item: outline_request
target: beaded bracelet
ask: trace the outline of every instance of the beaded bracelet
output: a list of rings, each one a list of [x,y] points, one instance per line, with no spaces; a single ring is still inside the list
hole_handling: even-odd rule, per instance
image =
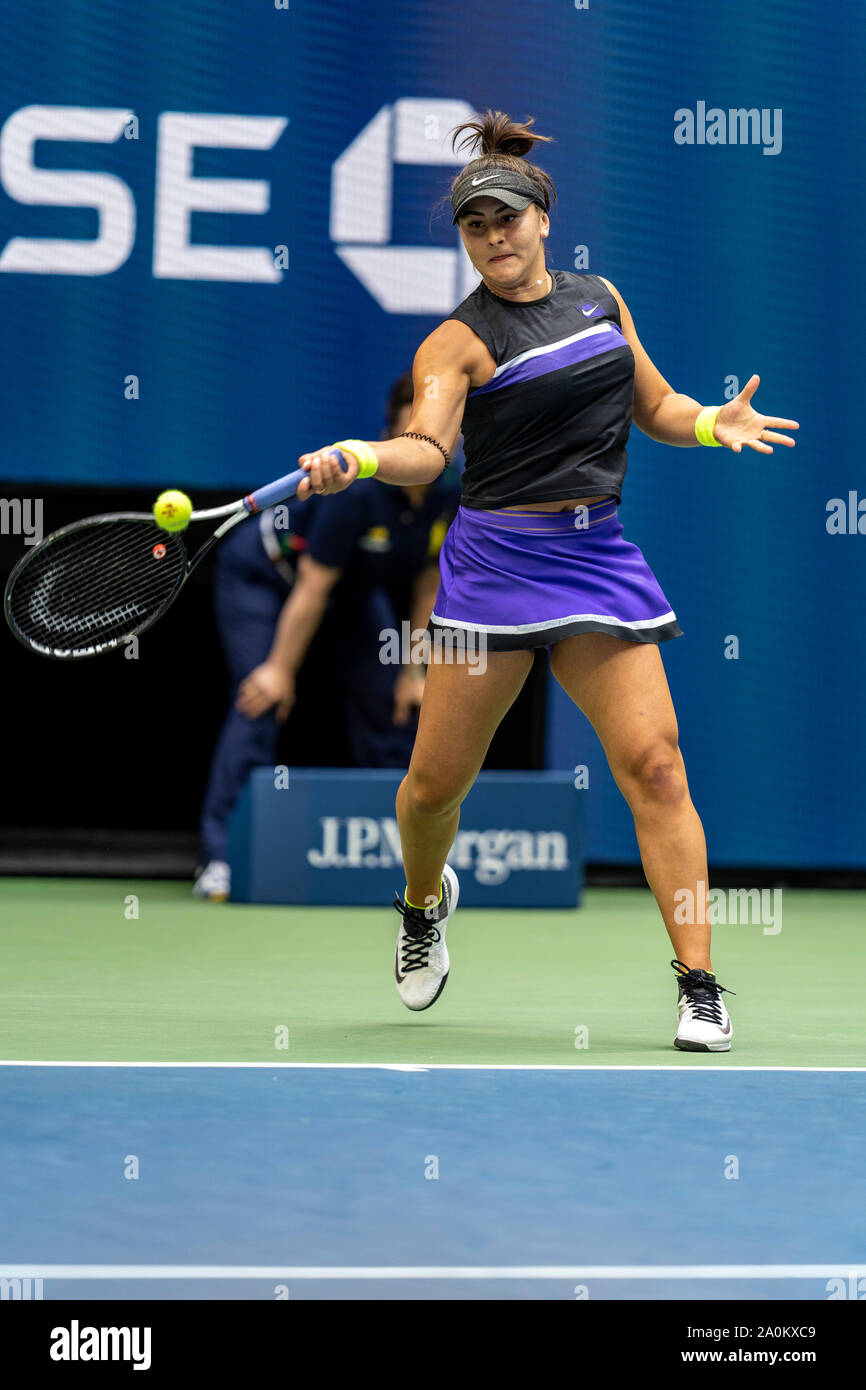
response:
[[[448,453],[440,443],[428,435],[412,431],[404,431],[400,437],[407,437],[414,438],[431,443],[442,453],[446,466],[450,465],[450,458]]]

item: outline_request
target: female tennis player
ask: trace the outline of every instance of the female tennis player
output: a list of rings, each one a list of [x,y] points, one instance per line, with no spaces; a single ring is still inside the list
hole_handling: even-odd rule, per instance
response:
[[[466,463],[460,509],[443,545],[432,627],[487,646],[486,671],[437,659],[434,641],[412,759],[396,800],[406,881],[395,962],[398,992],[410,1010],[428,1009],[442,993],[450,967],[445,937],[460,892],[456,875],[445,859],[457,832],[460,806],[482,766],[492,736],[526,679],[536,647],[549,647],[552,673],[597,732],[614,777],[633,814],[642,863],[674,949],[678,988],[676,1047],[696,1051],[727,1051],[733,1030],[711,963],[709,913],[680,921],[678,890],[689,889],[692,903],[705,903],[708,874],[704,830],[691,800],[659,644],[681,634],[675,615],[638,547],[624,540],[617,512],[627,465],[626,442],[632,420],[651,438],[667,445],[749,448],[764,454],[795,441],[777,431],[798,429],[797,421],[758,414],[751,404],[760,379],[753,375],[736,397],[720,407],[707,407],[672,388],[647,356],[621,294],[603,277],[546,268],[545,250],[553,185],[545,171],[523,158],[543,137],[499,112],[488,112],[454,131],[453,146],[479,152],[451,185],[452,217],[482,282],[420,346],[413,365],[415,391],[410,425],[401,437],[383,442],[341,441],[338,448],[353,455],[345,475],[327,446],[299,458],[310,477],[303,492],[334,493],[373,471],[393,485],[427,482],[439,474],[462,428]]]

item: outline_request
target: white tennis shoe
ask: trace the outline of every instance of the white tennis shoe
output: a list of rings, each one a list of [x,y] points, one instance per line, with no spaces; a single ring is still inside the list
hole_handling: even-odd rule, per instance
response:
[[[394,904],[402,919],[398,934],[395,956],[395,977],[398,993],[408,1009],[418,1011],[429,1008],[441,995],[449,974],[450,962],[445,939],[446,927],[456,908],[459,896],[459,882],[456,874],[446,863],[442,875],[442,898],[435,907],[417,908],[407,905],[403,898],[395,897]]]
[[[681,1050],[717,1052],[730,1050],[732,1035],[732,1024],[721,997],[724,992],[732,992],[719,985],[713,973],[700,969],[690,969],[677,959],[670,962],[678,975],[678,1027],[673,1046]]]
[[[211,860],[205,867],[198,876],[193,886],[193,895],[212,902],[223,902],[228,900],[230,892],[230,865],[224,861]]]

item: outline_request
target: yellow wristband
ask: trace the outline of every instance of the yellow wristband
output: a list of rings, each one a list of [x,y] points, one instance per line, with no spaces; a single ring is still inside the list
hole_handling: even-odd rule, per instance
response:
[[[723,447],[720,441],[715,438],[713,433],[716,420],[722,406],[709,406],[704,408],[699,412],[695,424],[695,434],[698,441],[701,445]]]
[[[378,469],[379,463],[377,456],[372,448],[364,441],[347,439],[334,444],[331,448],[338,449],[344,448],[355,455],[359,464],[358,478],[362,479],[374,475]]]

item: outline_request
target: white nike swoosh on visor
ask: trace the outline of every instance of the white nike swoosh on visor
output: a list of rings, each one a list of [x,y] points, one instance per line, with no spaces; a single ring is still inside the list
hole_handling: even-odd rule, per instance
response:
[[[472,187],[499,176],[495,174],[488,176],[484,176],[483,178],[473,178],[471,182]]]

